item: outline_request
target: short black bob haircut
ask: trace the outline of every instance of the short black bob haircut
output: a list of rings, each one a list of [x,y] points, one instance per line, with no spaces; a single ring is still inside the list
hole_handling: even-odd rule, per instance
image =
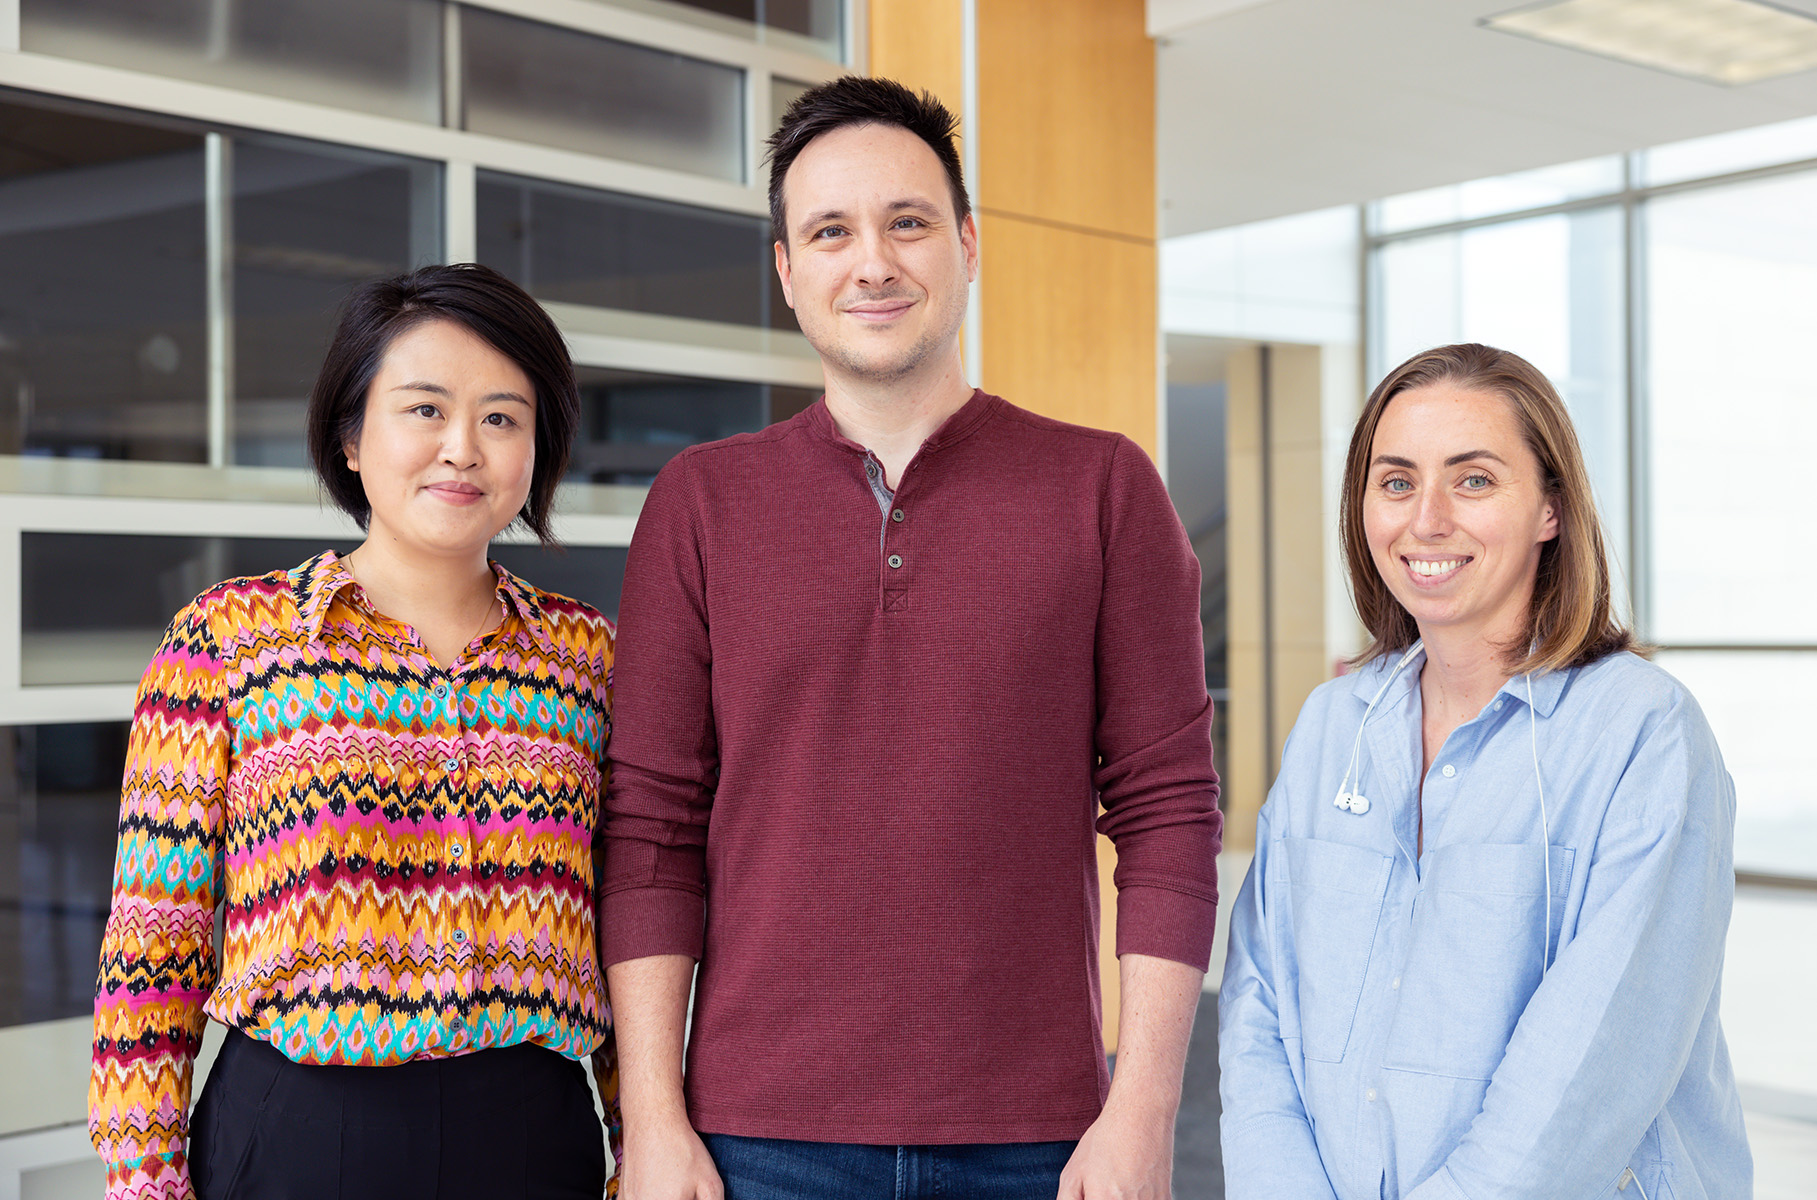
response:
[[[768,193],[773,239],[788,247],[783,185],[791,165],[808,144],[817,137],[847,126],[882,125],[900,127],[916,135],[931,148],[946,172],[957,221],[962,223],[972,210],[964,182],[960,158],[953,139],[959,120],[929,90],[917,94],[894,80],[848,75],[807,90],[788,106],[777,129],[767,140],[766,158],[770,166]]]
[[[306,423],[308,448],[316,473],[331,500],[366,530],[371,508],[358,473],[348,468],[343,447],[360,438],[368,391],[389,346],[397,336],[427,321],[446,320],[459,324],[514,362],[529,378],[535,390],[534,437],[535,458],[531,486],[519,518],[546,546],[555,544],[550,518],[557,486],[565,474],[581,411],[574,368],[561,334],[541,306],[513,282],[487,266],[469,263],[427,266],[411,272],[362,284],[349,296],[310,398]]]

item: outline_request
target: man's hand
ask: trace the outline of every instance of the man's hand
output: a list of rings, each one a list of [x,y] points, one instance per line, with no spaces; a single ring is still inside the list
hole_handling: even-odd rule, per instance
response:
[[[619,1200],[724,1200],[724,1185],[702,1140],[689,1123],[683,1089],[682,1058],[688,995],[694,971],[693,959],[680,955],[662,955],[616,963],[607,970],[608,987],[615,1020],[620,1069],[620,1100],[624,1121],[624,1175]]]
[[[724,1187],[714,1163],[702,1141],[683,1115],[653,1122],[635,1131],[627,1124],[624,1146],[624,1176],[619,1200],[724,1200]]]
[[[1084,1134],[1062,1175],[1057,1200],[1170,1200],[1174,1134],[1185,1058],[1204,972],[1181,963],[1131,952],[1120,957],[1121,1006],[1119,1024],[1119,1051],[1110,1094],[1101,1115]]]
[[[1174,1142],[1174,1126],[1178,1106],[1156,1102],[1148,1106],[1119,1107],[1119,1098],[1114,1096],[1100,1116],[1085,1133],[1061,1176],[1058,1200],[1170,1200]]]

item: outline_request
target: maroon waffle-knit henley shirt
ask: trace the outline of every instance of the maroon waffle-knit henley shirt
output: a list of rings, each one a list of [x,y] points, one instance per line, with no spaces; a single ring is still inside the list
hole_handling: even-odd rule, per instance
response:
[[[1094,822],[1118,847],[1117,949],[1207,967],[1212,939],[1220,826],[1200,628],[1198,565],[1153,464],[1127,437],[1044,419],[979,391],[921,447],[881,513],[866,449],[839,434],[823,402],[770,429],[684,450],[650,489],[629,555],[620,614],[601,932],[605,963],[676,953],[700,959],[686,1080],[690,1118],[701,1132],[833,1142],[931,1144],[1074,1140],[1096,1119],[1109,1088],[1101,1038]]]

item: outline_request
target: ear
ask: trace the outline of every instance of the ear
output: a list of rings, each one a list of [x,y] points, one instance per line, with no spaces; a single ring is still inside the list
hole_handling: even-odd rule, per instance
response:
[[[968,213],[961,225],[960,238],[965,259],[968,282],[974,282],[978,279],[979,257],[978,233],[974,214]]]
[[[791,309],[794,308],[792,293],[792,273],[788,249],[785,241],[777,240],[773,246],[776,269],[785,299]]]
[[[1557,497],[1548,497],[1542,512],[1542,521],[1538,541],[1543,542],[1556,539],[1559,531],[1559,516],[1562,505]]]
[[[358,463],[358,441],[349,441],[343,444],[343,452],[347,467],[351,471],[357,473],[360,469]]]

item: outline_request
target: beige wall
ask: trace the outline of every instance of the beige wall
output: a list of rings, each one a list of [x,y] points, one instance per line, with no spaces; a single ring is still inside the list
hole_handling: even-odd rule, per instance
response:
[[[975,0],[978,112],[963,112],[963,6],[955,0],[870,0],[870,72],[934,91],[978,136],[978,177],[969,181],[978,215],[982,265],[978,356],[983,386],[1021,406],[1063,420],[1124,432],[1153,455],[1157,446],[1157,269],[1154,137],[1154,43],[1145,34],[1143,0]],[[1101,950],[1107,1047],[1115,1050],[1118,994],[1114,948],[1114,851],[1100,838],[1099,857],[1104,912]]]

